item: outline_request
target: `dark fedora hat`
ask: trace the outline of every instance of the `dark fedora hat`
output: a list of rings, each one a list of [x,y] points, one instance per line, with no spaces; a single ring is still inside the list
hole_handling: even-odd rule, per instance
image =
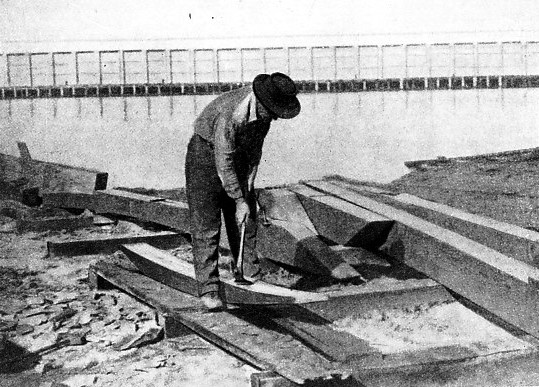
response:
[[[298,115],[301,109],[300,103],[296,96],[297,94],[297,88],[294,82],[291,78],[284,74],[277,72],[270,75],[266,74],[260,74],[256,76],[253,82],[253,90],[257,98],[262,104],[266,108],[280,118],[285,119],[289,119]]]

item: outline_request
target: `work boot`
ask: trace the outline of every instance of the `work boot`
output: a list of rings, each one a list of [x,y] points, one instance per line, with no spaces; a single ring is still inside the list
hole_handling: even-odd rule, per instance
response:
[[[219,295],[218,292],[214,291],[213,292],[209,292],[201,296],[201,299],[208,311],[217,311],[224,310],[224,304]]]

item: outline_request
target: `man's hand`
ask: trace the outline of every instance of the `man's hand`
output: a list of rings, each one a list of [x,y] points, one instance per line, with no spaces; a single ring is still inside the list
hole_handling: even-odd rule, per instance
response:
[[[238,224],[238,225],[242,225],[245,221],[246,223],[248,216],[249,218],[250,211],[249,207],[247,203],[244,198],[241,198],[236,201],[236,220]]]

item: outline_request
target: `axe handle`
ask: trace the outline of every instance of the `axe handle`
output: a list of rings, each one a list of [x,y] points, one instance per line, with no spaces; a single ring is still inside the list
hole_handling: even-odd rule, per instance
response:
[[[237,266],[237,271],[243,278],[243,269],[244,249],[245,240],[246,226],[246,221],[244,221],[241,226],[240,247],[238,255],[238,258],[236,266]]]

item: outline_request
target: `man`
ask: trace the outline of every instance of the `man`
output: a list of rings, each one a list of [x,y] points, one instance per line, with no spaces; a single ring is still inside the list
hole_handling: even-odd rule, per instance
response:
[[[199,295],[209,310],[219,310],[225,306],[219,296],[218,250],[221,226],[221,210],[223,215],[231,252],[237,260],[240,248],[240,228],[245,222],[245,274],[252,277],[259,275],[260,269],[255,250],[256,238],[256,201],[254,189],[254,183],[261,158],[263,142],[272,120],[293,118],[299,114],[301,106],[296,96],[297,90],[295,83],[287,76],[281,73],[256,75],[253,85],[224,93],[209,104],[196,119],[194,125],[194,134],[189,142],[185,165],[187,198],[190,212],[191,230],[195,272],[199,288]]]

